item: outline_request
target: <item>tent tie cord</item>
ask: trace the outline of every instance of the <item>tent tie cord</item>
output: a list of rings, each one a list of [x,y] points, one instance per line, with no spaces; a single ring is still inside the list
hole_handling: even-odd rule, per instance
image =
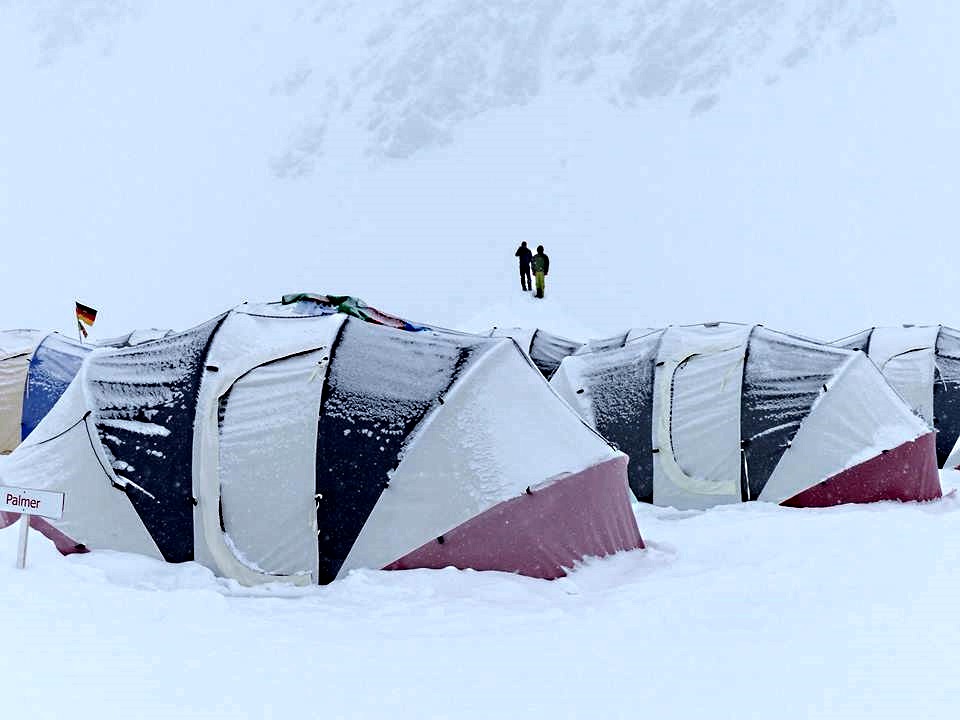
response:
[[[37,446],[42,445],[57,439],[63,436],[85,421],[92,411],[88,410],[83,416],[67,428],[52,436],[36,443]]]
[[[749,468],[746,449],[750,442],[748,439],[741,441],[741,456],[742,462],[743,484],[741,491],[741,498],[744,503],[752,500],[750,491]]]
[[[129,496],[131,487],[132,488],[142,493],[156,502],[157,497],[136,483],[121,476],[116,476],[124,482],[122,484],[111,479],[111,485]]]

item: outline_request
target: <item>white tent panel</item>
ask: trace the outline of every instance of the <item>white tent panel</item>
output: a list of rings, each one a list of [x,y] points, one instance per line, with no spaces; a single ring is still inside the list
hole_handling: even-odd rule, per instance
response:
[[[499,343],[468,369],[438,407],[409,439],[401,462],[353,546],[340,571],[341,576],[352,568],[385,566],[494,505],[523,493],[528,486],[535,488],[560,475],[577,472],[617,455],[599,436],[585,431],[580,419],[561,403],[544,379],[531,371],[513,343]]]
[[[490,337],[506,337],[515,340],[522,350],[529,355],[533,339],[537,329],[512,327],[510,328],[493,328],[490,332]]]
[[[587,424],[596,429],[596,419],[594,415],[593,402],[590,393],[591,384],[583,381],[582,370],[590,365],[584,359],[584,355],[573,355],[564,359],[559,368],[550,381],[551,386],[559,396],[573,408]]]
[[[220,573],[248,584],[276,580],[275,575],[255,569],[241,560],[223,532],[220,523],[220,435],[218,429],[220,398],[246,373],[267,363],[307,351],[318,350],[326,357],[346,317],[341,314],[309,316],[291,314],[287,308],[245,305],[230,313],[215,336],[207,356],[207,371],[202,380],[198,397],[194,434],[193,461],[193,490],[198,501],[194,513],[195,559]],[[306,584],[312,581],[310,574],[288,576],[292,582]],[[316,373],[320,382],[325,380],[326,364]],[[315,417],[311,424],[315,444],[317,426]],[[295,463],[306,464],[308,460],[302,456]],[[314,468],[309,477],[316,478]],[[310,507],[315,507],[311,494]]]
[[[687,326],[670,326],[663,333],[658,352],[657,362],[678,364],[692,355],[716,353],[736,348],[744,349],[753,326],[724,323]]]
[[[30,354],[22,354],[0,359],[0,453],[9,453],[19,444],[20,440],[24,389],[30,360]]]
[[[877,327],[870,336],[869,355],[888,381],[914,411],[921,415],[932,428],[934,415],[933,404],[933,388],[935,372],[935,354],[939,326],[921,326],[917,327]]]
[[[85,398],[82,378],[70,385],[60,400],[18,449],[3,465],[0,479],[6,484],[65,493],[63,519],[48,521],[72,539],[92,547],[103,547],[138,553],[162,559],[162,555],[123,490],[114,486],[113,482],[124,483],[111,470],[97,437],[97,432]],[[126,492],[135,493],[141,491],[131,487]]]
[[[690,508],[705,508],[720,504],[740,501],[740,411],[744,356],[751,327],[723,324],[714,326],[671,327],[664,333],[659,350],[653,402],[654,463],[653,494],[656,505]]]
[[[224,398],[219,446],[222,513],[224,530],[237,557],[253,570],[274,575],[311,575],[316,582],[318,555],[315,503],[317,427],[326,368],[327,351],[320,350],[273,362],[250,371],[234,384]],[[264,418],[269,418],[269,432],[265,431]]]
[[[740,409],[744,356],[742,347],[694,356],[679,366],[663,365],[659,370],[655,388],[654,445],[658,450],[654,460],[654,500],[657,505],[706,508],[717,504],[740,502]]]
[[[842,367],[816,402],[760,494],[759,500],[781,503],[817,483],[879,455],[884,451],[914,440],[930,431],[922,419],[914,415],[887,383],[872,362],[863,353],[857,353]]]
[[[20,443],[22,413],[24,389],[31,355],[43,336],[40,332],[29,330],[11,330],[0,332],[0,454],[10,453]]]

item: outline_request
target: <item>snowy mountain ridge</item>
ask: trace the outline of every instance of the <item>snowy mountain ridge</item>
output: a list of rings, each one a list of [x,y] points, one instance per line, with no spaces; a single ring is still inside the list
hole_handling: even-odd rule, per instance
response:
[[[270,87],[278,115],[285,114],[284,99],[297,98],[297,113],[307,115],[271,165],[280,178],[306,174],[322,153],[329,127],[341,124],[361,127],[367,135],[367,153],[399,159],[452,140],[459,126],[484,112],[528,103],[554,85],[590,86],[592,94],[616,105],[629,107],[675,95],[688,97],[693,115],[708,111],[721,100],[724,87],[747,75],[768,85],[778,81],[781,74],[822,54],[841,51],[895,23],[895,11],[887,0],[865,4],[818,0],[796,2],[753,0],[719,4],[698,0],[667,3],[660,0],[485,0],[454,3],[418,0],[324,0],[279,10],[252,26],[272,52],[281,49],[288,68]],[[124,40],[125,25],[148,22],[151,11],[140,4],[119,0],[38,3],[32,23],[39,64],[69,63],[77,45],[90,45],[109,57]]]

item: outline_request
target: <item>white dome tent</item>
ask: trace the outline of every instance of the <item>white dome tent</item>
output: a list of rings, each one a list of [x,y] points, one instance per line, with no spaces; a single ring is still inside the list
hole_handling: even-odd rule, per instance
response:
[[[940,496],[933,431],[904,404],[864,353],[845,350],[754,326],[714,323],[649,331],[615,349],[583,353],[566,358],[551,382],[557,390],[592,426],[630,456],[629,478],[632,490],[639,500],[683,508],[704,508],[723,503],[759,500],[798,506],[818,506],[889,499],[924,500]]]
[[[913,410],[937,431],[937,446],[938,464],[943,468],[960,435],[960,331],[942,326],[904,325],[897,327],[876,327],[836,341],[832,345],[865,352],[877,366],[890,384]]]
[[[465,567],[511,571],[542,578],[557,578],[580,559],[643,546],[629,503],[625,458],[594,433],[559,399],[511,340],[387,328],[339,313],[324,303],[303,300],[286,304],[244,305],[199,327],[132,348],[94,350],[56,406],[1,468],[3,483],[67,492],[64,519],[40,524],[64,551],[104,548],[144,553],[173,562],[195,560],[240,582],[329,582],[354,568]],[[530,407],[536,408],[537,422],[530,422]]]

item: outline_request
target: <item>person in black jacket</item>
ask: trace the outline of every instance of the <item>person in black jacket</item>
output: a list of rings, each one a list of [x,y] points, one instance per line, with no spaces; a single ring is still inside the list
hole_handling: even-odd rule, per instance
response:
[[[526,241],[523,241],[514,255],[519,259],[519,266],[522,290],[527,291],[532,289],[531,273],[530,268],[533,254],[527,246]]]
[[[541,245],[537,247],[537,253],[533,258],[531,262],[536,282],[536,298],[544,298],[545,282],[545,278],[549,272],[549,258],[544,252],[544,247]]]

